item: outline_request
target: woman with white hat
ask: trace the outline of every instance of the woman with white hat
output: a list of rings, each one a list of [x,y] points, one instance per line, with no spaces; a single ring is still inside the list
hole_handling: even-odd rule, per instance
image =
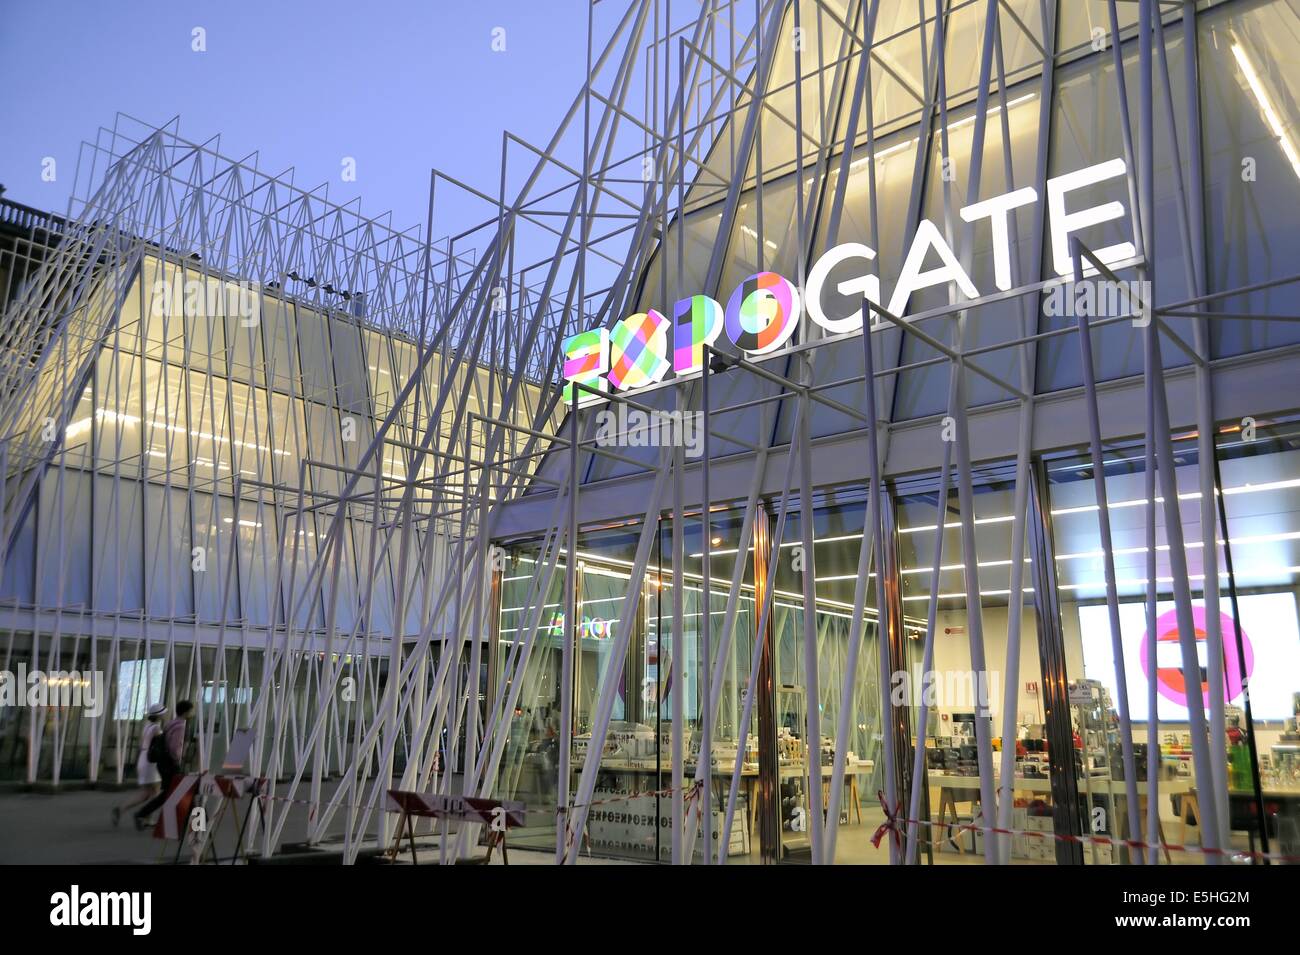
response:
[[[162,729],[162,719],[166,712],[166,708],[161,702],[150,706],[146,715],[146,721],[141,732],[139,753],[136,766],[138,783],[140,787],[132,798],[123,804],[112,809],[112,821],[115,827],[119,824],[122,811],[145,803],[158,794],[161,782],[160,770],[148,757],[151,742]]]

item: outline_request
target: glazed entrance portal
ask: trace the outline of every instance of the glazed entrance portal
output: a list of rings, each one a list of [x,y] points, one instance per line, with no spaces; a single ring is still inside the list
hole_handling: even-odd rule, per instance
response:
[[[857,308],[844,317],[832,317],[824,310],[823,293],[832,270],[846,261],[861,261],[864,270],[834,285],[839,295],[864,298],[880,306],[880,279],[864,269],[876,256],[875,250],[861,243],[845,243],[829,249],[810,269],[803,292],[787,278],[766,270],[741,281],[724,306],[711,297],[697,293],[674,304],[671,320],[655,309],[627,316],[609,328],[589,329],[564,339],[566,383],[576,381],[600,391],[628,391],[663,381],[671,369],[676,378],[697,373],[702,369],[704,344],[712,345],[725,329],[729,342],[750,357],[770,354],[788,343],[804,311],[815,323],[834,335],[862,330],[862,317]],[[1047,180],[1046,185],[1053,268],[1060,277],[1072,275],[1069,236],[1078,230],[1124,217],[1126,210],[1119,200],[1067,213],[1067,193],[1126,174],[1125,161],[1118,158]],[[924,218],[919,224],[885,310],[902,318],[914,291],[953,282],[968,300],[981,295],[934,222]],[[968,224],[987,220],[991,230],[995,287],[1000,291],[1011,290],[1010,215],[1016,209],[1039,201],[1034,188],[1024,188],[962,207],[958,213]],[[1136,249],[1127,241],[1098,250],[1097,257],[1107,265],[1133,257]],[[943,263],[935,268],[923,268],[933,252]],[[579,404],[603,400],[583,392]],[[565,385],[564,400],[572,401],[571,386]]]

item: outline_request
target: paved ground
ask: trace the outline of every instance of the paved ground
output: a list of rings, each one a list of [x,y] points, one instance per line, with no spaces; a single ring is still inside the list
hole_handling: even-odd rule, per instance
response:
[[[96,790],[73,789],[58,793],[0,792],[0,864],[150,865],[173,861],[177,844],[153,838],[152,831],[136,832],[126,812],[119,827],[111,825],[111,808],[126,801],[133,793]],[[306,807],[292,806],[280,844],[286,845],[306,839]],[[510,864],[553,865],[553,853],[518,849],[510,850]],[[229,817],[218,823],[214,835],[222,852],[228,852],[234,843],[236,829]],[[421,837],[418,849],[420,864],[438,862],[437,843]],[[326,849],[331,837],[342,840],[342,811],[327,832]],[[581,864],[619,864],[611,861],[583,859]],[[397,861],[410,863],[410,852],[403,852]],[[328,799],[334,788],[327,784],[322,795]],[[500,864],[500,856],[494,853],[493,864]]]
[[[150,831],[136,832],[126,817],[117,829],[110,822],[110,808],[128,799],[129,792],[72,790],[54,794],[22,793],[0,793],[0,864],[31,863],[78,864],[156,864],[174,859],[176,844],[154,839]],[[868,812],[863,824],[841,829],[839,862],[880,863],[888,862],[887,850],[873,848],[868,840],[878,821]],[[306,807],[292,806],[281,843],[288,844],[306,839]],[[510,852],[511,864],[554,864],[552,851],[525,851],[521,845]],[[225,852],[233,845],[235,831],[228,818],[217,829],[218,846]],[[422,838],[418,850],[420,864],[435,863],[439,857],[436,843]],[[582,855],[581,864],[622,864]],[[343,821],[339,817],[329,834],[341,838]],[[732,862],[742,864],[758,861],[757,856],[733,858]],[[974,861],[950,853],[943,861]],[[328,797],[334,790],[327,784],[322,796]],[[410,855],[405,851],[398,861],[410,862]]]
[[[152,836],[152,831],[136,832],[126,811],[119,827],[113,827],[110,817],[111,808],[126,801],[133,792],[75,789],[52,794],[36,793],[0,793],[0,863],[77,864],[151,864],[174,857],[176,843],[170,843],[171,856],[167,854],[168,845]],[[305,813],[292,811],[285,827],[285,842],[299,841],[305,838]],[[224,849],[234,844],[235,829],[229,817],[220,822],[216,832]]]
[[[0,864],[156,864],[174,859],[177,845],[153,838],[151,831],[136,832],[125,813],[122,825],[114,829],[110,820],[110,808],[127,800],[129,792],[75,789],[58,793],[0,792]],[[862,824],[841,827],[836,862],[879,865],[889,862],[885,841],[877,850],[869,841],[880,820],[880,812],[864,809]],[[306,806],[291,806],[280,845],[286,846],[306,839]],[[551,851],[525,851],[521,844],[510,851],[511,864],[551,865],[554,859]],[[235,828],[228,816],[215,829],[218,848],[227,854],[234,844]],[[944,851],[933,857],[936,864],[981,864],[982,856]],[[438,862],[437,844],[423,837],[418,848],[420,865]],[[344,814],[339,812],[324,841],[326,850],[333,839],[341,840]],[[1204,860],[1194,854],[1176,854],[1175,863],[1196,865]],[[623,863],[613,860],[594,859],[584,855],[580,864],[614,865]],[[759,862],[757,855],[732,857],[732,865]],[[410,852],[403,852],[397,861],[410,864]],[[334,791],[329,783],[321,793],[326,800]],[[494,855],[493,864],[500,864],[499,855]],[[1177,835],[1167,827],[1167,835]]]

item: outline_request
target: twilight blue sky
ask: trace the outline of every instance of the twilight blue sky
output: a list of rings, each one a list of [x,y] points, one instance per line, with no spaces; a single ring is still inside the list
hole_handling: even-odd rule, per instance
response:
[[[398,229],[424,222],[430,168],[435,166],[495,195],[503,128],[544,145],[584,80],[587,4],[582,0],[318,0],[289,3],[282,0],[4,0],[0,28],[0,180],[11,199],[60,213],[66,210],[81,140],[93,140],[99,126],[111,126],[118,111],[158,125],[179,114],[181,136],[200,142],[220,133],[222,153],[239,158],[259,149],[264,172],[296,167],[295,184],[308,189],[328,180],[335,202],[360,196],[362,212],[374,216],[391,209]],[[191,51],[191,30],[198,25],[207,31],[207,53]],[[57,181],[42,182],[40,164],[47,155],[57,159]],[[356,158],[357,181],[341,182],[342,158]],[[492,51],[492,29],[506,29],[506,51]]]

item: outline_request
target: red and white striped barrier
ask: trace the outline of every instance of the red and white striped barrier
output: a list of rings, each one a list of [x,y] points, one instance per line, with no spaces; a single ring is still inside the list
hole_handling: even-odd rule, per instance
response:
[[[266,787],[267,779],[263,777],[255,777],[243,775],[225,775],[219,774],[211,777],[205,777],[205,785],[203,791],[205,795],[215,791],[227,799],[239,799],[249,795],[259,795],[263,793]]]
[[[427,817],[488,824],[503,823],[508,829],[525,825],[526,804],[520,802],[508,802],[485,798],[453,796],[388,789],[385,810],[417,817]]]
[[[180,839],[186,830],[188,821],[200,780],[204,773],[183,775],[169,793],[160,811],[160,815],[153,832],[155,838],[175,840]]]
[[[905,818],[899,805],[892,813],[885,807],[886,820],[878,827],[871,840],[876,847],[887,835],[902,843],[907,825],[915,825],[937,830],[948,836],[976,830],[984,833],[1077,843],[1116,846],[1229,857],[1248,857],[1253,860],[1300,865],[1300,856],[1271,852],[1211,848],[1171,843],[1150,844],[1142,840],[1114,838],[1100,835],[1060,835],[1039,830],[1023,830],[980,825],[980,816],[968,823],[943,823]],[[507,826],[512,828],[524,825],[525,803],[388,790],[385,811],[406,812],[412,816],[455,819],[488,824],[494,823],[493,811],[497,806],[504,809]],[[177,838],[188,816],[188,807],[178,817],[174,808],[169,812],[173,799],[180,800],[190,793],[188,803],[192,804],[195,775],[186,777],[169,798],[154,834],[160,838]],[[284,804],[306,806],[314,815],[318,805],[308,800],[272,795],[265,791],[266,778],[256,778],[259,797]],[[588,806],[599,806],[645,796],[671,797],[672,788],[636,792],[590,802]],[[683,789],[688,811],[700,812],[700,807],[691,806],[703,787],[693,783]],[[171,817],[171,836],[161,832]],[[365,809],[363,804],[345,803],[348,808]],[[565,815],[566,808],[557,806],[556,815]],[[571,844],[574,834],[570,832],[567,841]],[[249,780],[254,777],[234,777]]]

